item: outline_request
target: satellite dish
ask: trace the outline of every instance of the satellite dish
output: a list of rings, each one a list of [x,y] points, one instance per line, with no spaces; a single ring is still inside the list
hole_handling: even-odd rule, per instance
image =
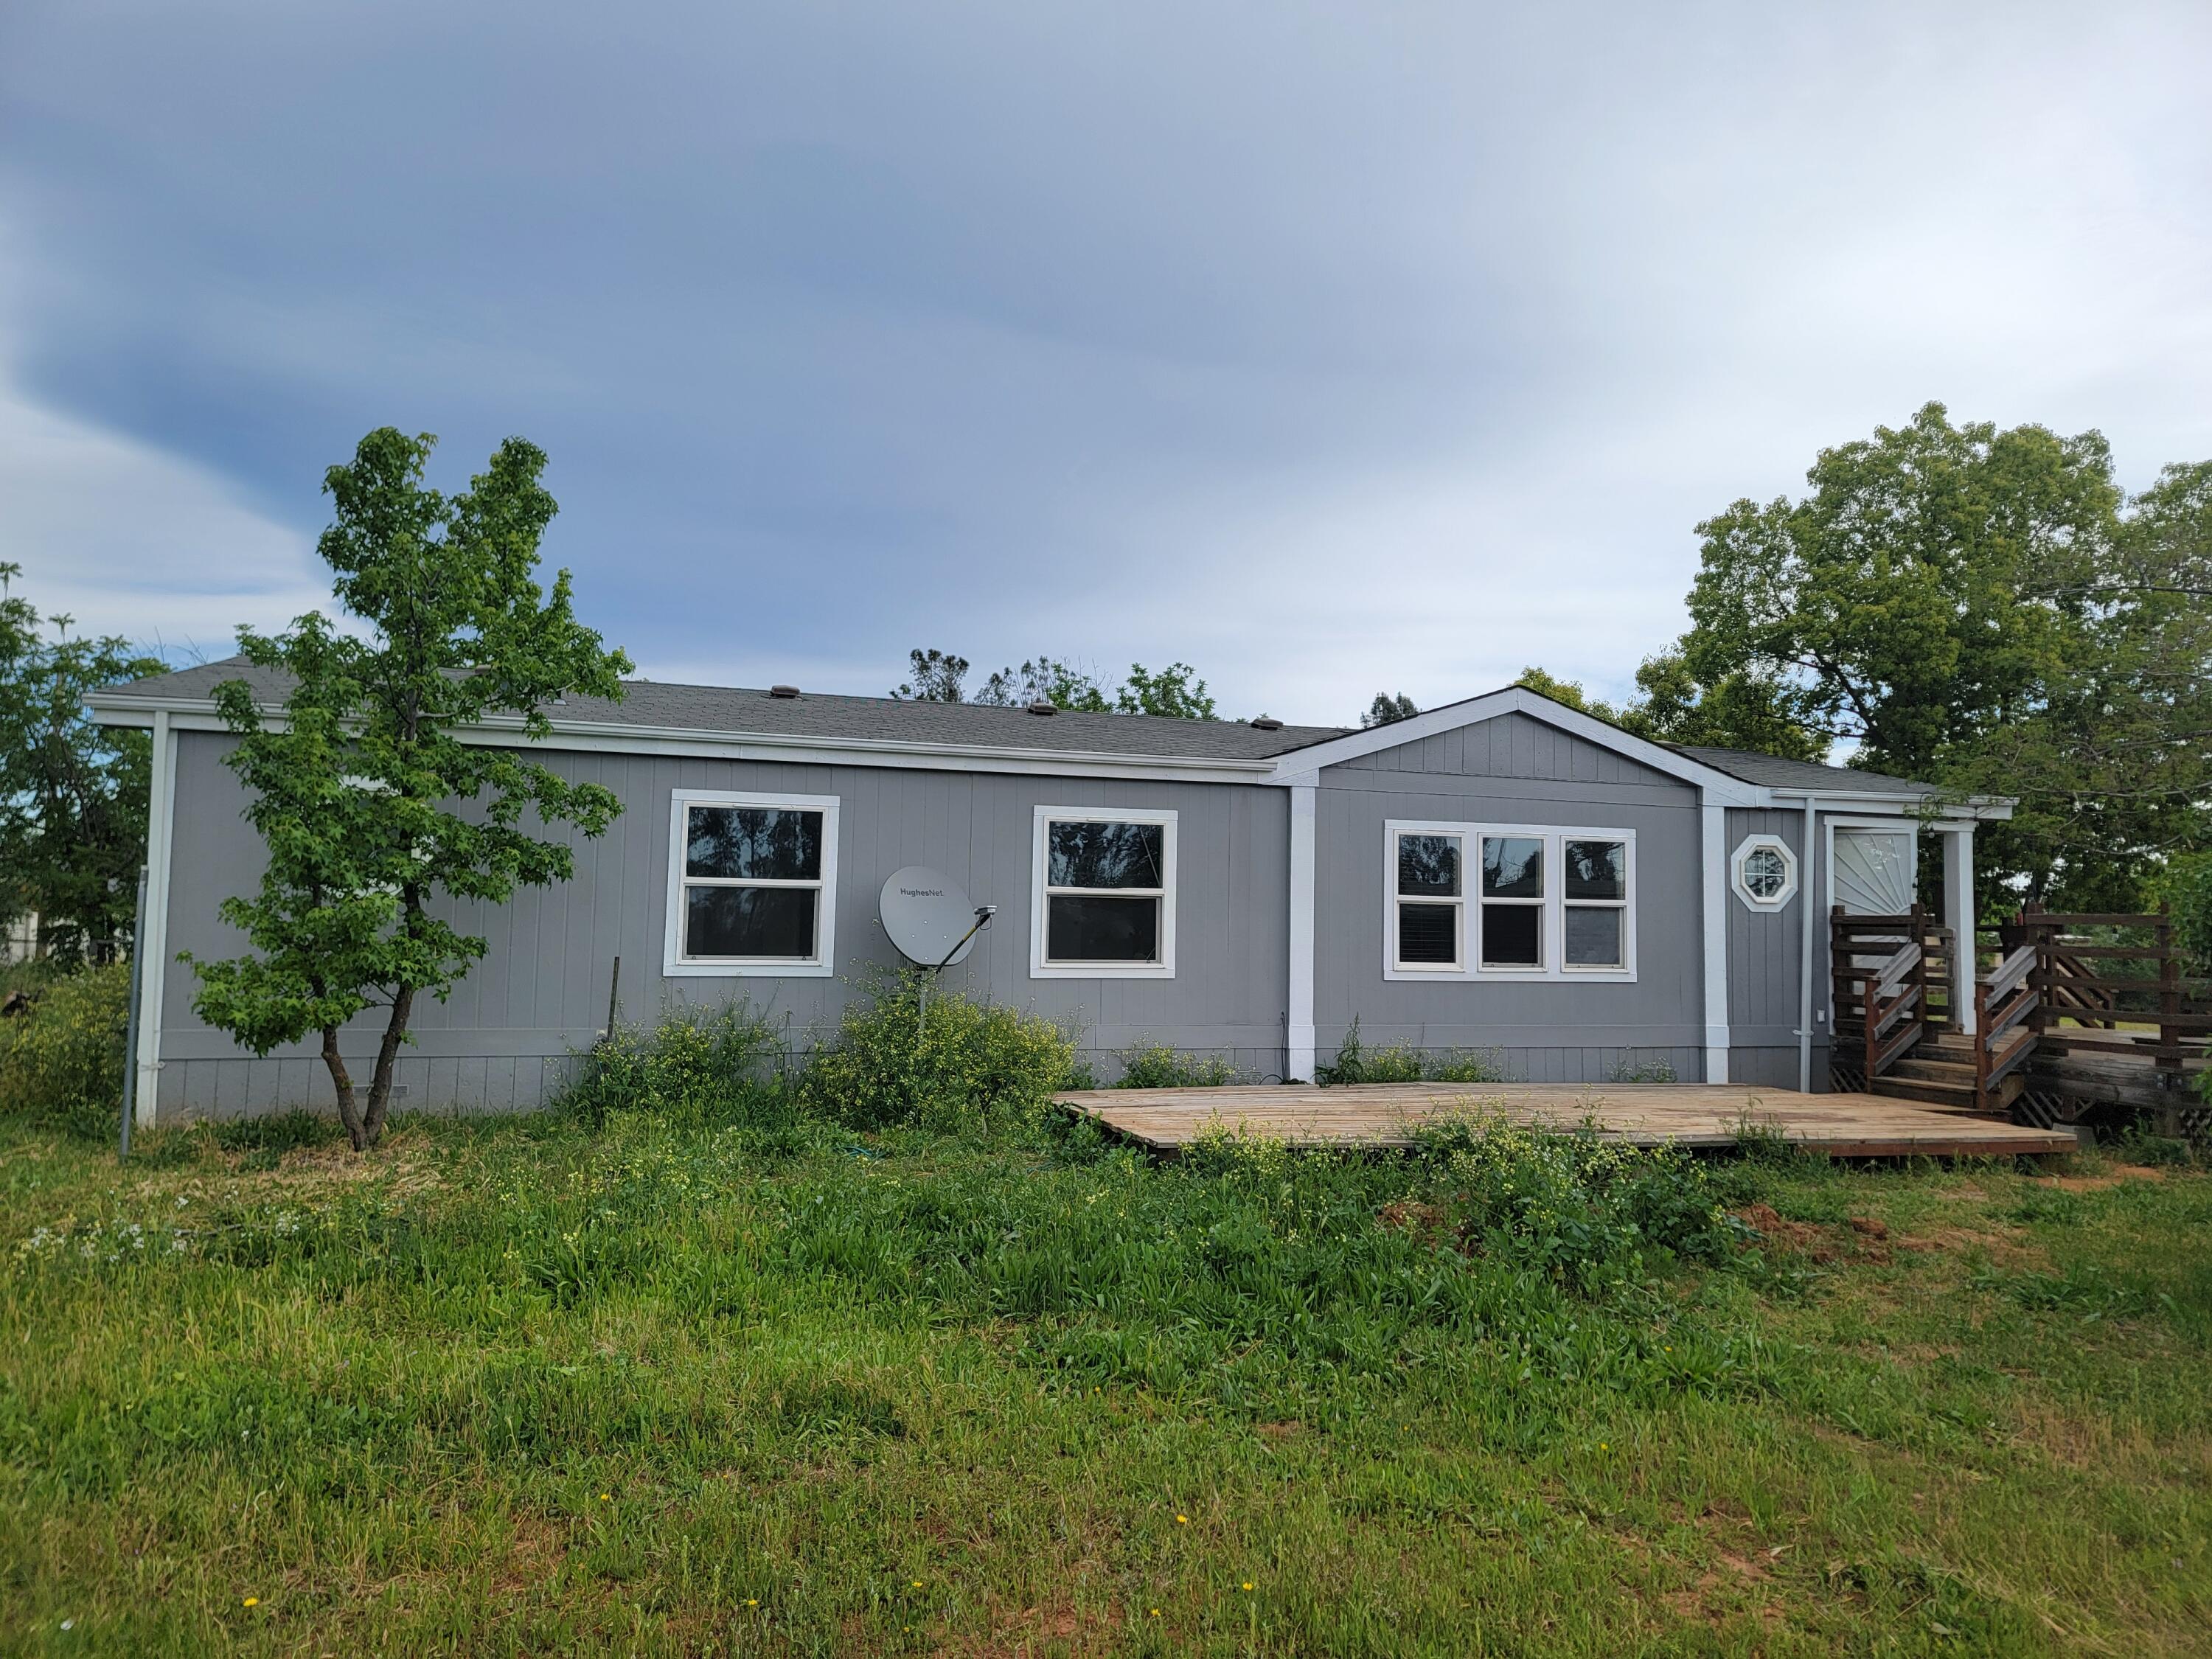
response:
[[[896,871],[886,880],[880,894],[879,912],[882,927],[894,945],[912,962],[932,969],[963,961],[973,948],[974,938],[985,920],[963,888],[942,871],[914,865]]]

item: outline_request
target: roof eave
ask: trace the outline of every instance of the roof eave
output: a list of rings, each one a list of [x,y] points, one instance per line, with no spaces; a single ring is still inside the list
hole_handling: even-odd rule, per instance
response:
[[[483,741],[520,738],[562,749],[725,755],[732,758],[833,757],[860,763],[1050,771],[1077,775],[1164,776],[1187,781],[1255,782],[1265,781],[1273,771],[1273,757],[1224,757],[1031,748],[1014,745],[930,744],[821,735],[734,732],[618,722],[551,720],[544,737],[530,740],[526,722],[520,716],[501,716],[466,727],[461,735]],[[212,699],[153,698],[101,690],[88,696],[85,702],[102,725],[149,726],[155,712],[167,712],[180,730],[225,730]],[[264,714],[281,717],[281,705],[263,704]]]

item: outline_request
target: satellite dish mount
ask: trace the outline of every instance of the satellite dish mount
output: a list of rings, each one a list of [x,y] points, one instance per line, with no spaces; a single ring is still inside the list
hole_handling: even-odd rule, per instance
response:
[[[918,1023],[926,1018],[927,996],[938,974],[968,955],[976,934],[989,926],[998,907],[971,904],[966,892],[947,875],[925,866],[900,868],[886,879],[879,898],[879,918],[887,937],[908,961],[927,971],[920,984]]]

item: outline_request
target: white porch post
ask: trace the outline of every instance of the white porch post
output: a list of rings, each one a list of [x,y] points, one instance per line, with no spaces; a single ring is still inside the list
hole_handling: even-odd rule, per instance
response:
[[[1944,915],[1954,938],[1953,999],[1955,1016],[1964,1033],[1975,1032],[1974,990],[1976,976],[1975,936],[1976,908],[1973,896],[1972,851],[1972,824],[1942,826],[1944,852]]]
[[[1316,1067],[1316,1038],[1314,1020],[1316,859],[1316,786],[1310,783],[1291,786],[1290,815],[1286,1081],[1313,1082]]]
[[[155,1125],[158,1106],[163,994],[167,959],[167,923],[169,908],[174,804],[176,738],[165,708],[153,714],[147,844],[146,913],[139,945],[144,954],[141,975],[135,1109],[136,1127],[150,1130]]]
[[[1728,974],[1726,807],[1706,794],[1701,805],[1702,878],[1702,950],[1704,970],[1705,1080],[1708,1085],[1729,1082],[1729,977]]]

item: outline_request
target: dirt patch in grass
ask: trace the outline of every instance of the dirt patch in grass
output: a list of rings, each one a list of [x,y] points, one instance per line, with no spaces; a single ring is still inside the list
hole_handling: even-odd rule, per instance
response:
[[[565,1531],[544,1516],[532,1512],[520,1512],[510,1516],[513,1536],[506,1554],[493,1569],[492,1583],[495,1590],[509,1596],[517,1596],[548,1583],[564,1562],[569,1547]]]
[[[1896,1249],[1926,1254],[1962,1254],[1978,1250],[1986,1254],[1993,1264],[2008,1267],[2045,1267],[2049,1260],[2043,1251],[2021,1242],[2015,1229],[1978,1229],[1955,1225],[1938,1228],[1926,1233],[1902,1236],[1893,1241]]]
[[[1378,1212],[1378,1219],[1385,1227],[1402,1231],[1433,1245],[1445,1242],[1459,1242],[1444,1212],[1437,1206],[1411,1200],[1400,1200],[1384,1206]]]
[[[2121,1165],[2105,1174],[2092,1176],[2051,1176],[2030,1178],[2030,1184],[2063,1191],[2080,1192],[2109,1189],[2131,1181],[2163,1182],[2166,1178],[2164,1171],[2154,1166]]]
[[[1845,1225],[1833,1226],[1785,1219],[1768,1204],[1757,1203],[1734,1213],[1734,1218],[1757,1233],[1763,1247],[1806,1255],[1815,1263],[1825,1265],[1849,1259],[1881,1263],[1890,1261],[1887,1224],[1875,1218],[1850,1217]]]

